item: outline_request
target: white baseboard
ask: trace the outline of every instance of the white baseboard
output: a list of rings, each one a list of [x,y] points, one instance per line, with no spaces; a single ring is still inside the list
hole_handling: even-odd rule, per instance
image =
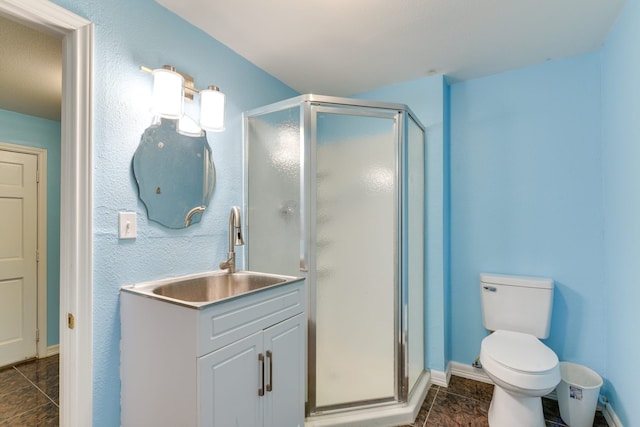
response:
[[[471,365],[461,363],[452,361],[448,366],[451,373],[453,375],[486,383],[493,384],[492,380],[487,375],[482,368],[476,368]]]
[[[622,423],[613,409],[609,403],[607,403],[604,408],[603,413],[603,415],[609,426],[610,427],[623,427]]]
[[[47,349],[45,358],[46,357],[47,357],[59,354],[60,352],[60,348],[59,344],[55,344],[57,345],[48,346]]]
[[[432,384],[444,387],[448,387],[451,375],[450,364],[449,364],[444,372],[442,371],[430,370],[431,378],[431,382]]]

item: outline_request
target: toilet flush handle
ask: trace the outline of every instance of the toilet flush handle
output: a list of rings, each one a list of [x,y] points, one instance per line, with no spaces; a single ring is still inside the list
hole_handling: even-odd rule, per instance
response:
[[[491,292],[496,292],[497,290],[497,288],[492,286],[483,286],[484,289]]]

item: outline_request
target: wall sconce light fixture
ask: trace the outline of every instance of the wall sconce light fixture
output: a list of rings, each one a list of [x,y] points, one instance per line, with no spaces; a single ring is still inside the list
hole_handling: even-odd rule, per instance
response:
[[[206,89],[198,90],[194,85],[194,78],[177,70],[172,66],[164,64],[163,68],[153,70],[147,67],[141,66],[142,71],[152,74],[154,79],[151,112],[157,116],[170,119],[179,120],[179,128],[189,134],[200,133],[194,126],[209,131],[224,131],[225,96],[217,86],[210,86]],[[184,99],[193,100],[196,93],[200,95],[200,114],[199,123],[196,125],[184,115]]]

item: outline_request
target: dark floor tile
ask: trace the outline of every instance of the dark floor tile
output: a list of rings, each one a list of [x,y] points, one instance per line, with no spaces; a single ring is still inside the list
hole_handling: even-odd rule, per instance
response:
[[[51,402],[44,394],[34,387],[30,386],[5,395],[0,400],[0,420],[4,421],[15,416]]]
[[[556,400],[546,398],[542,398],[542,403],[545,422],[546,421],[550,422],[554,425],[562,426],[566,426],[566,425],[561,418],[560,415],[558,403]]]
[[[19,372],[12,367],[11,368],[0,371],[0,398],[7,394],[15,392],[24,388],[32,387],[31,383]],[[0,417],[1,420],[1,414]]]
[[[453,376],[448,388],[432,386],[429,391],[414,423],[399,427],[458,427],[462,426],[475,427],[488,427],[488,411],[493,392],[493,385]],[[546,427],[568,427],[561,418],[557,400],[543,398],[542,401]],[[596,413],[593,427],[608,427],[606,420],[601,412]]]
[[[416,419],[411,425],[415,427],[423,427],[433,403],[440,387],[432,385],[429,390],[422,404]]]
[[[457,394],[450,393],[442,387],[437,394],[436,398],[426,421],[425,426],[442,427],[458,427],[462,426],[475,427],[484,427],[488,426],[488,411],[490,403],[486,401],[467,398]]]
[[[452,376],[448,386],[445,390],[449,393],[451,393],[470,398],[487,402],[490,402],[493,394],[493,385],[456,376]]]
[[[566,427],[567,425],[561,417],[558,403],[556,400],[544,398],[542,400],[545,420],[548,422],[548,425]],[[601,411],[596,411],[594,419],[593,427],[608,427],[608,424]]]
[[[16,365],[15,368],[22,372],[26,377],[35,382],[39,379],[52,376],[57,376],[59,372],[59,358],[57,354],[46,358],[36,359]]]
[[[0,427],[59,427],[59,408],[49,400],[46,404],[39,406],[27,412],[22,413],[4,421],[0,421]]]
[[[19,371],[31,381],[41,390],[55,402],[59,404],[59,359],[58,354],[47,358],[39,359],[24,363],[16,366]]]
[[[597,411],[595,415],[594,422],[594,427],[608,427],[608,424],[602,412],[601,411]]]

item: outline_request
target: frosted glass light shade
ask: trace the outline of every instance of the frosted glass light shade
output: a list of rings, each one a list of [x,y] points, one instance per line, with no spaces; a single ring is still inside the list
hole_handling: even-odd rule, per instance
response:
[[[178,124],[178,132],[184,135],[194,137],[198,137],[203,135],[203,131],[194,119],[185,114],[184,116],[179,119]]]
[[[203,129],[211,131],[224,131],[224,125],[225,96],[216,86],[209,86],[209,88],[200,92],[200,125]]]
[[[173,119],[178,119],[182,117],[183,113],[184,81],[183,77],[178,73],[168,69],[156,69],[152,72],[154,79],[153,86],[152,105],[151,110],[153,114],[166,118]]]

